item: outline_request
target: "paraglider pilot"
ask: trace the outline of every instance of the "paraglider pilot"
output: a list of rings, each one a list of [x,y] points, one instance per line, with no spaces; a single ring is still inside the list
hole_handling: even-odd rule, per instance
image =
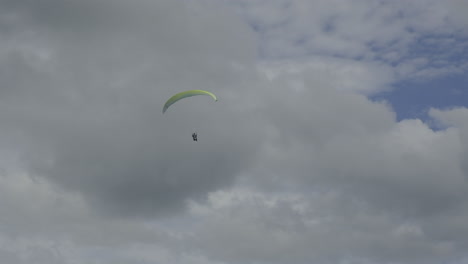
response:
[[[198,141],[197,138],[197,133],[193,133],[192,136],[192,137],[194,141]]]

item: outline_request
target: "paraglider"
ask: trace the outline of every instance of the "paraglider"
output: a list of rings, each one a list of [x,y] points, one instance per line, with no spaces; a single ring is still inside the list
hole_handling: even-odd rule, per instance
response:
[[[216,101],[217,101],[217,96],[212,93],[207,91],[201,90],[189,90],[187,91],[178,93],[169,98],[164,105],[163,110],[163,115],[169,107],[178,101],[185,98],[198,95],[207,95],[211,97]],[[193,141],[198,141],[197,134],[198,133],[193,133],[192,135]]]

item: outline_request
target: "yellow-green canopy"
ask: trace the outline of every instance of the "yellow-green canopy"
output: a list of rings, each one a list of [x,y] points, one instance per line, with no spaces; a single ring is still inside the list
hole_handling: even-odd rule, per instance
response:
[[[217,101],[217,97],[212,93],[207,91],[201,90],[190,90],[182,92],[176,94],[170,98],[168,99],[163,108],[163,113],[173,104],[178,101],[184,98],[185,98],[198,95],[206,95],[210,96],[216,101]]]

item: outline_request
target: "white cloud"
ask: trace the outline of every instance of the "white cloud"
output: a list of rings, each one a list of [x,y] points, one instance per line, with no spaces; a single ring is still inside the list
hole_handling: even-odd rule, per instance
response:
[[[368,101],[365,96],[337,91],[328,86],[334,83],[318,74],[285,67],[287,71],[270,75],[270,84],[258,93],[268,94],[259,110],[268,126],[264,151],[259,157],[256,170],[241,179],[244,186],[256,186],[261,192],[254,195],[233,189],[234,194],[219,194],[214,196],[206,208],[201,211],[208,215],[206,228],[200,236],[214,257],[241,262],[252,260],[269,263],[306,263],[310,260],[335,263],[350,258],[365,259],[379,263],[394,262],[411,263],[449,261],[462,256],[467,241],[456,234],[466,227],[467,175],[465,155],[466,143],[460,130],[464,125],[435,132],[419,120],[396,121],[392,112],[386,105]],[[302,196],[300,205],[307,210],[294,210],[299,207],[293,199],[284,201],[289,211],[277,208],[279,194],[286,192]],[[467,118],[464,110],[447,116],[442,120],[463,120]],[[295,223],[294,228],[281,226],[289,223]],[[257,238],[263,238],[266,242],[262,245]],[[327,199],[331,195],[338,198],[331,201]],[[433,110],[439,117],[441,112]],[[271,221],[280,223],[267,225]],[[217,231],[210,233],[210,227]]]
[[[291,75],[289,79],[297,78],[297,81],[301,83],[302,75],[305,75],[309,78],[315,81],[309,85],[317,85],[326,86],[326,89],[333,89],[338,91],[351,92],[355,92],[363,94],[371,94],[376,92],[390,89],[390,84],[395,78],[392,73],[392,69],[386,65],[378,62],[362,62],[338,58],[331,58],[325,57],[315,57],[312,59],[300,61],[295,60],[275,62],[270,62],[264,63],[260,69],[263,73],[264,71],[270,79],[282,73],[287,73]],[[275,79],[274,82],[281,81],[281,79]],[[305,89],[310,91],[310,88]]]
[[[418,80],[466,72],[466,58],[459,61],[452,59],[445,61],[439,57],[449,54],[459,58],[464,56],[466,48],[459,49],[455,46],[464,46],[466,42],[466,19],[462,19],[459,10],[464,10],[465,6],[461,1],[436,1],[430,0],[410,1],[375,1],[371,0],[349,1],[340,0],[328,1],[314,1],[293,0],[270,3],[263,1],[250,1],[246,2],[228,1],[239,8],[242,13],[260,33],[260,49],[265,57],[274,59],[303,58],[315,59],[315,56],[323,57],[323,55],[338,57],[351,60],[359,59],[364,63],[370,62],[369,67],[376,61],[388,66],[389,74],[397,77],[392,81],[403,80]],[[422,49],[420,44],[433,36],[432,44],[426,43],[426,49]],[[453,41],[448,45],[447,40]],[[414,61],[418,60],[417,66]],[[438,66],[432,65],[437,62]]]

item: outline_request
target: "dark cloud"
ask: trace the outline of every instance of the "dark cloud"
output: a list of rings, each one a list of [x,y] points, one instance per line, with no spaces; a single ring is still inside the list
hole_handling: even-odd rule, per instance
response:
[[[16,32],[9,39],[19,38],[18,43],[6,49],[0,72],[2,78],[1,101],[3,130],[15,135],[23,163],[31,173],[44,177],[68,189],[82,193],[89,202],[100,210],[127,215],[156,215],[182,208],[186,199],[203,197],[206,192],[231,183],[238,173],[248,166],[258,133],[252,128],[240,123],[245,114],[229,115],[229,108],[235,105],[226,95],[226,87],[233,87],[233,76],[237,70],[231,66],[243,58],[235,53],[243,52],[243,46],[231,46],[237,30],[222,24],[210,25],[202,18],[190,16],[182,4],[165,1],[154,3],[142,1],[128,5],[120,1],[48,1],[42,4],[23,2],[3,4],[16,11],[16,15],[29,29],[30,33]],[[198,98],[188,107],[180,106],[185,112],[172,109],[163,116],[161,112],[163,102],[174,92],[196,88],[208,89],[218,94],[221,100],[218,104]],[[215,31],[213,45],[210,49],[204,46],[205,40],[193,33],[191,28],[202,29]],[[190,136],[194,129],[201,130],[199,144],[192,144]],[[118,21],[122,12],[124,22]],[[128,16],[136,21],[124,20]],[[25,41],[32,40],[35,45]]]

